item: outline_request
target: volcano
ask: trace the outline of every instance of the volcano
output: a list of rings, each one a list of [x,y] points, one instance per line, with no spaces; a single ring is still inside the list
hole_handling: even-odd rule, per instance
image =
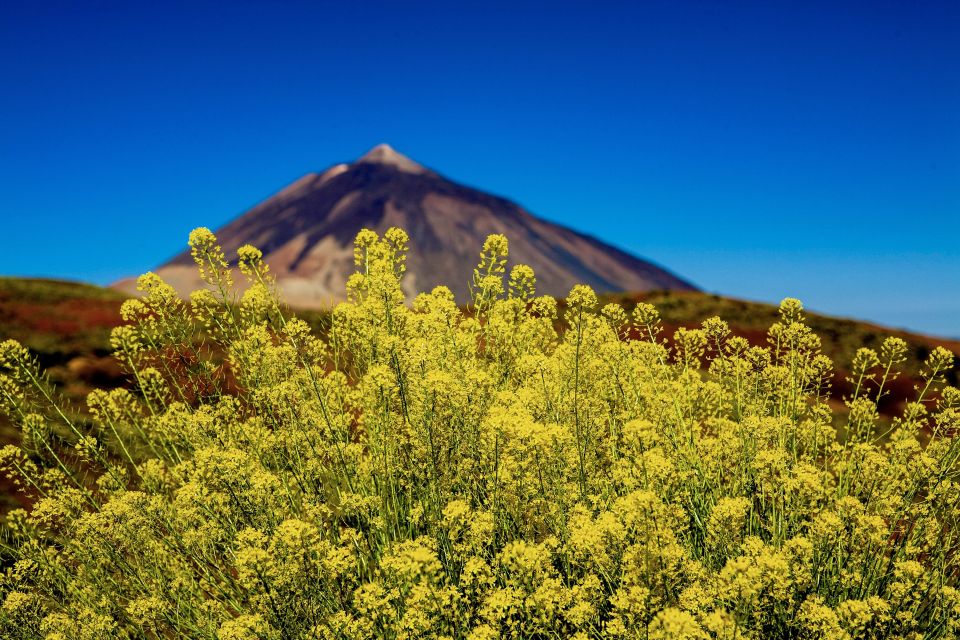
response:
[[[564,297],[575,283],[588,284],[599,292],[696,289],[690,283],[660,267],[592,237],[532,215],[512,201],[454,182],[382,143],[351,164],[338,164],[321,173],[308,173],[215,232],[229,259],[235,259],[237,248],[249,243],[262,250],[287,304],[301,308],[321,308],[344,299],[346,280],[353,271],[353,238],[365,227],[381,233],[393,226],[401,227],[410,235],[404,290],[409,296],[441,284],[448,285],[461,303],[469,301],[469,286],[482,244],[489,234],[503,234],[509,239],[509,264],[525,263],[535,269],[537,293]],[[183,295],[203,286],[187,250],[155,270]],[[133,281],[124,281],[117,287],[132,292]]]

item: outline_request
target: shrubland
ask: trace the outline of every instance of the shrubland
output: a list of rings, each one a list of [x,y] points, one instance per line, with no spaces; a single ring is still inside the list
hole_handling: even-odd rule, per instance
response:
[[[124,325],[113,330],[111,344],[134,386],[88,394],[89,421],[64,408],[28,350],[12,340],[0,346],[0,407],[23,431],[23,444],[0,452],[4,473],[33,501],[7,518],[0,585],[0,636],[14,638],[198,638],[283,640],[297,638],[832,638],[956,638],[960,633],[960,485],[958,481],[960,390],[944,382],[955,356],[941,347],[929,352],[914,397],[893,420],[881,420],[878,409],[909,353],[899,337],[855,352],[843,408],[828,402],[833,366],[795,299],[784,300],[764,346],[753,346],[717,317],[665,336],[655,306],[602,304],[588,287],[575,286],[564,304],[536,294],[535,274],[522,264],[506,272],[507,240],[492,235],[483,246],[468,312],[441,286],[407,304],[401,289],[407,236],[394,228],[381,237],[366,229],[356,238],[357,273],[348,281],[348,301],[334,308],[322,338],[280,306],[269,270],[254,247],[241,248],[238,265],[249,282],[244,294],[235,294],[229,265],[209,230],[191,233],[192,252],[208,287],[184,301],[153,273],[139,279],[143,297],[122,303]]]

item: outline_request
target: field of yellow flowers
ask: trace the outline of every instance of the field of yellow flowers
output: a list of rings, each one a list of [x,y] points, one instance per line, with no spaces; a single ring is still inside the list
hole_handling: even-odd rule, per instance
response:
[[[125,325],[113,330],[112,343],[135,388],[91,392],[87,400],[92,420],[64,406],[26,349],[11,340],[0,345],[0,407],[23,431],[23,446],[0,451],[3,472],[32,500],[32,508],[11,513],[2,540],[0,637],[60,640],[128,638],[290,639],[705,638],[960,638],[960,390],[943,382],[955,356],[944,348],[931,351],[915,398],[894,421],[880,421],[877,406],[896,379],[907,345],[892,337],[878,350],[860,349],[851,365],[851,391],[841,412],[828,403],[832,366],[794,299],[784,300],[765,347],[751,346],[718,318],[665,337],[655,307],[640,302],[630,315],[579,285],[569,295],[558,334],[558,303],[536,294],[533,270],[519,265],[506,274],[507,240],[491,235],[483,248],[467,313],[442,286],[406,305],[401,288],[407,237],[400,229],[356,238],[357,273],[348,282],[349,301],[335,308],[323,340],[279,305],[269,271],[254,247],[241,248],[238,266],[250,283],[235,295],[229,265],[209,230],[191,233],[193,254],[209,287],[185,302],[154,274],[141,277],[142,298],[123,302]]]

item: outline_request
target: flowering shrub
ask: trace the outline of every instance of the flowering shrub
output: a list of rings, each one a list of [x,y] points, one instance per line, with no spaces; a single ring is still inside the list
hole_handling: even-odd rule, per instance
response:
[[[846,407],[830,407],[826,391],[832,368],[795,299],[784,300],[766,347],[752,346],[717,317],[664,339],[655,307],[641,303],[630,316],[618,305],[602,306],[588,286],[574,287],[563,310],[566,330],[558,335],[558,302],[536,294],[533,270],[519,265],[506,274],[507,239],[489,237],[473,280],[474,304],[467,314],[441,286],[406,305],[400,286],[407,236],[398,229],[358,234],[347,302],[335,309],[324,341],[278,305],[273,281],[256,248],[241,248],[238,266],[250,283],[236,299],[229,267],[211,232],[200,228],[189,240],[208,287],[184,302],[154,274],[141,277],[142,298],[125,302],[112,343],[136,388],[89,394],[90,421],[62,408],[26,349],[9,340],[0,347],[0,405],[23,429],[23,447],[2,450],[4,472],[34,499],[33,507],[8,516],[0,594],[0,636],[12,638],[219,638],[223,640],[317,638],[952,638],[960,636],[958,439],[960,391],[941,382],[955,357],[943,348],[931,353],[915,400],[891,425],[879,420],[877,408],[904,357],[905,345],[896,338],[856,355]]]

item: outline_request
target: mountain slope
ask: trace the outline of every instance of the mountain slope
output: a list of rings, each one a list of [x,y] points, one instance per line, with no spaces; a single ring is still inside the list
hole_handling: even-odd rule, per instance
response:
[[[347,278],[353,271],[352,242],[357,232],[366,226],[381,233],[391,226],[401,226],[411,237],[404,288],[409,294],[429,290],[439,284],[450,285],[460,302],[468,301],[472,270],[478,259],[478,249],[488,234],[503,233],[510,240],[510,264],[525,263],[536,271],[538,293],[564,296],[574,284],[585,283],[600,291],[694,290],[691,284],[661,268],[600,241],[533,216],[513,202],[452,182],[382,144],[353,163],[337,165],[320,174],[308,174],[215,232],[230,259],[241,245],[249,243],[260,248],[277,277],[285,300],[293,306],[318,308],[342,299]],[[189,253],[184,251],[157,271],[183,294],[200,287]],[[119,287],[131,292],[131,281]]]

